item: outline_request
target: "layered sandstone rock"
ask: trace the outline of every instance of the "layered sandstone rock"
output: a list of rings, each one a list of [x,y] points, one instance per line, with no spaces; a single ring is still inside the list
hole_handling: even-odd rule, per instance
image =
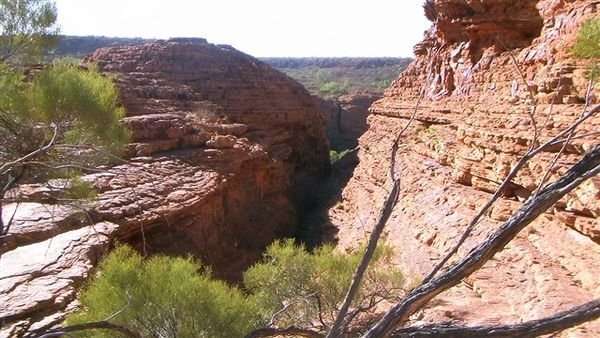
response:
[[[427,15],[435,24],[426,32],[423,42],[415,47],[417,58],[372,107],[368,130],[360,140],[359,165],[343,193],[343,200],[330,213],[342,247],[351,248],[367,236],[390,185],[388,177],[391,145],[412,114],[421,96],[416,120],[403,139],[398,156],[398,170],[401,176],[402,193],[386,229],[386,239],[397,247],[399,266],[411,277],[422,278],[457,241],[469,221],[485,203],[532,141],[536,124],[540,142],[548,140],[577,119],[583,113],[588,83],[586,72],[591,63],[572,58],[570,51],[577,29],[586,20],[598,16],[598,5],[583,1],[486,0],[470,1],[434,0],[427,7]],[[471,324],[513,323],[542,317],[600,296],[600,270],[596,263],[600,258],[600,179],[595,176],[530,225],[503,251],[461,285],[444,294],[439,302],[415,318],[427,321],[452,321]],[[541,154],[529,163],[515,179],[502,199],[479,225],[460,252],[461,256],[509,217],[535,190],[559,146]],[[599,140],[597,135],[571,141],[550,177],[552,181]],[[600,323],[594,321],[564,334],[570,336],[590,336],[600,334]],[[594,117],[580,127],[578,135],[600,131],[600,117]],[[589,97],[590,105],[599,103],[597,85]]]
[[[115,239],[130,243],[145,253],[194,254],[211,266],[218,277],[235,280],[243,269],[259,258],[265,246],[275,238],[294,234],[297,226],[300,198],[310,198],[311,185],[329,168],[328,146],[321,116],[313,98],[299,84],[255,59],[227,46],[217,46],[198,39],[178,39],[135,46],[101,49],[89,58],[105,73],[116,80],[129,115],[123,121],[132,130],[133,142],[128,149],[129,161],[83,178],[94,183],[99,193],[98,199],[82,213],[79,208],[66,208],[37,204],[10,205],[4,208],[2,217],[7,220],[14,217],[13,226],[6,241],[0,263],[1,336],[15,336],[29,330],[55,325],[74,304],[77,287],[86,279],[97,260]],[[60,189],[40,185],[14,192],[28,195],[45,196],[60,194]]]

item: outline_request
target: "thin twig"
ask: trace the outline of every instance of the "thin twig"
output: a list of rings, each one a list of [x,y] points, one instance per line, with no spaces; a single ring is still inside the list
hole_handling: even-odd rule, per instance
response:
[[[20,158],[10,162],[3,164],[0,168],[0,175],[4,175],[7,169],[10,169],[16,165],[29,160],[39,155],[44,153],[53,147],[55,142],[58,135],[58,125],[53,125],[54,131],[53,135],[51,139],[47,144],[42,146],[36,150],[28,154],[27,154]]]
[[[127,291],[126,290],[127,297],[128,297],[126,305],[118,311],[103,320],[105,322],[107,322],[113,319],[125,311],[131,306],[132,302],[132,298],[131,294]]]
[[[467,256],[450,266],[443,274],[412,290],[406,297],[383,316],[380,321],[362,337],[377,338],[390,333],[394,328],[402,323],[411,315],[420,309],[439,294],[456,285],[479,269],[498,252],[502,250],[523,229],[563,197],[588,179],[600,173],[600,144],[597,145],[555,182],[544,188],[538,196],[532,197],[503,224],[483,242],[471,250]]]
[[[46,331],[40,334],[35,332],[35,331],[25,336],[27,338],[44,338],[59,337],[66,335],[70,332],[83,331],[98,329],[101,329],[119,332],[133,338],[142,338],[141,334],[125,326],[118,324],[110,323],[110,321],[128,309],[132,303],[132,297],[127,291],[128,300],[125,306],[105,319],[100,321],[80,324],[73,325]]]
[[[571,130],[568,134],[562,145],[560,150],[555,156],[553,160],[544,174],[538,185],[536,191],[535,189],[534,196],[535,196],[539,193],[547,181],[550,174],[554,169],[559,159],[566,149],[569,143],[572,139],[575,132],[575,130]],[[593,87],[593,78],[589,79],[588,87],[586,93],[586,99],[584,107],[581,115],[583,115],[589,106],[590,93]]]
[[[267,327],[273,327],[275,324],[276,318],[281,314],[288,310],[288,308],[295,304],[297,302],[291,302],[287,304],[283,307],[283,308],[276,312],[272,315],[271,319],[267,325]]]
[[[425,90],[423,89],[412,114],[411,118],[397,136],[392,146],[390,169],[389,174],[392,181],[392,188],[386,197],[370,238],[367,247],[359,265],[354,274],[349,288],[340,309],[337,314],[334,322],[326,337],[331,338],[340,337],[344,328],[345,319],[351,304],[357,293],[364,275],[374,255],[379,239],[388,220],[392,213],[399,196],[400,186],[400,178],[395,174],[396,160],[396,153],[398,149],[400,141],[404,133],[410,126],[415,119],[421,101],[424,96]]]
[[[481,208],[477,215],[473,218],[461,236],[457,243],[434,268],[423,281],[422,284],[429,282],[445,265],[458,251],[458,249],[462,246],[473,230],[490,208],[500,197],[511,183],[513,179],[526,163],[532,158],[548,148],[556,144],[563,136],[567,135],[577,129],[579,125],[600,111],[600,105],[597,105],[589,112],[581,117],[570,126],[548,141],[544,144],[535,149],[530,149],[517,163],[485,205]],[[561,140],[563,143],[565,140]]]
[[[537,101],[534,94],[532,87],[528,83],[526,78],[523,72],[520,64],[513,54],[511,50],[496,36],[496,41],[500,43],[507,53],[514,64],[517,71],[520,77],[527,89],[531,98],[533,105],[528,112],[533,128],[533,138],[529,148],[531,150],[536,147],[537,141],[539,137],[539,133],[537,124],[535,116],[537,109]]]
[[[122,325],[112,323],[103,321],[97,321],[99,322],[94,322],[68,326],[58,329],[50,330],[45,333],[41,335],[29,335],[25,337],[30,338],[45,338],[60,337],[65,335],[70,332],[83,331],[98,329],[114,331],[121,333],[129,337],[134,338],[142,338],[142,335],[135,331],[129,328]]]

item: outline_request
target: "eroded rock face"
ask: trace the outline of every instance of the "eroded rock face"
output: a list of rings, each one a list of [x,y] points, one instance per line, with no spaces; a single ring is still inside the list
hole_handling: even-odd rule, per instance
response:
[[[65,318],[63,311],[68,308],[75,298],[78,286],[87,278],[100,257],[105,253],[119,225],[104,222],[77,228],[56,234],[48,239],[21,246],[2,255],[0,271],[0,304],[2,304],[0,314],[0,337],[17,337],[27,330],[34,330],[51,326]],[[29,214],[17,215],[20,219],[27,218]]]
[[[55,325],[73,305],[77,288],[90,272],[99,256],[115,239],[133,244],[143,253],[194,254],[211,266],[218,277],[236,281],[242,270],[259,258],[264,248],[275,238],[292,235],[297,227],[299,196],[310,198],[311,184],[329,168],[328,145],[320,113],[314,101],[301,85],[257,60],[226,46],[216,46],[199,39],[178,39],[141,45],[97,50],[90,58],[105,73],[115,79],[128,112],[124,122],[132,130],[133,142],[128,148],[129,161],[83,178],[94,183],[99,193],[98,200],[84,213],[66,207],[54,213],[47,205],[31,204],[19,205],[0,263],[2,335],[18,335],[28,330]],[[14,193],[43,195],[49,188],[35,185]],[[3,208],[3,219],[11,218],[15,205]],[[36,253],[30,263],[28,252]]]
[[[569,52],[579,26],[586,20],[598,16],[598,5],[583,1],[463,1],[437,0],[430,3],[427,13],[435,22],[415,50],[417,58],[372,107],[368,130],[360,139],[359,165],[343,193],[343,201],[329,213],[337,227],[340,246],[354,248],[372,227],[390,183],[388,177],[391,145],[409,119],[422,95],[415,122],[404,137],[398,156],[402,193],[386,229],[386,239],[398,248],[399,264],[409,277],[422,278],[457,241],[470,220],[485,203],[532,141],[534,128],[530,115],[534,102],[538,103],[534,113],[540,141],[545,142],[571,124],[583,112],[588,82],[585,74],[590,62],[573,59]],[[439,301],[416,320],[447,321],[475,324],[513,323],[542,317],[597,298],[600,294],[600,270],[596,263],[600,258],[600,179],[595,176],[525,229],[508,247],[462,284],[445,293]],[[458,255],[463,255],[510,216],[532,193],[560,147],[555,147],[533,159],[514,180],[504,197],[478,227]],[[572,141],[550,176],[551,182],[599,140],[597,136]],[[596,321],[566,332],[565,336],[588,336],[600,334],[600,323]],[[581,126],[579,134],[600,131],[600,117],[595,116]],[[589,99],[591,105],[599,102],[597,85]],[[526,85],[513,62],[513,56],[520,65]]]

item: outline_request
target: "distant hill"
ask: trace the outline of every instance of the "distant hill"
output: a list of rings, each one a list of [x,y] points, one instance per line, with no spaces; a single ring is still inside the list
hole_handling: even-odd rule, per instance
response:
[[[276,58],[260,58],[260,60],[285,73],[301,83],[314,94],[322,96],[338,96],[343,94],[360,92],[376,94],[381,94],[412,60],[411,58],[402,58],[382,57],[378,58],[348,57],[331,58],[327,57],[305,57],[301,58],[287,57],[278,57]],[[56,49],[49,54],[50,58],[69,56],[82,58],[99,48],[105,47],[138,44],[154,41],[153,39],[133,38],[120,38],[100,36],[63,36]]]
[[[155,40],[150,39],[136,38],[120,38],[100,36],[62,36],[56,49],[49,53],[48,54],[50,58],[70,56],[78,58],[82,58],[99,48],[105,47],[137,44],[141,44]]]
[[[320,57],[302,58],[283,57],[285,58],[258,58],[262,61],[285,73],[300,82],[310,91],[321,96],[334,96],[349,93],[364,92],[376,94],[381,94],[390,84],[406,67],[413,60],[409,58],[399,58],[383,57],[377,58],[351,57],[329,58]]]

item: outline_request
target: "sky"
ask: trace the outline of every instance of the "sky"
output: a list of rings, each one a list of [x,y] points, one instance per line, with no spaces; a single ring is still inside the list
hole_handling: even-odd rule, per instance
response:
[[[256,57],[279,56],[303,57],[314,56],[382,56],[405,57],[413,56],[412,47],[421,40],[423,33],[430,25],[423,15],[422,0],[302,0],[298,1],[282,0],[55,0],[58,8],[58,22],[64,35],[94,35],[116,37],[136,37],[165,39],[171,37],[202,37],[213,43],[231,45],[237,49]]]

